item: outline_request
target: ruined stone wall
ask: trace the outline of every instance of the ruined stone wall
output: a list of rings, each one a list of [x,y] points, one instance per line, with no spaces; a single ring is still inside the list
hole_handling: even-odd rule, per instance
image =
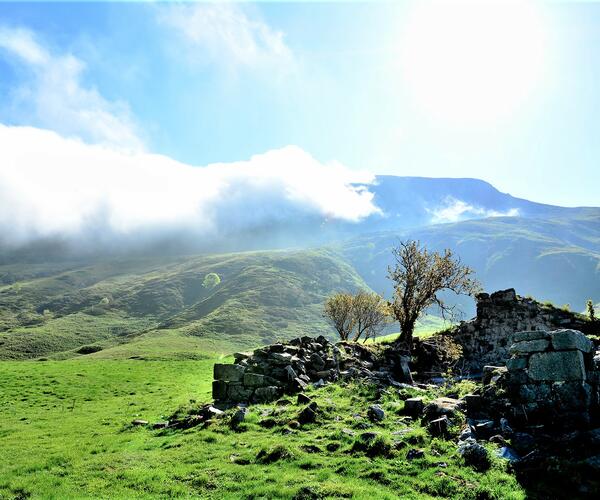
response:
[[[389,346],[377,345],[366,346],[354,343],[341,342],[334,344],[321,336],[316,338],[308,337],[297,338],[285,344],[275,344],[258,349],[250,353],[235,353],[235,364],[214,364],[213,398],[217,406],[226,407],[242,403],[259,403],[273,401],[285,394],[292,394],[304,390],[309,383],[317,383],[349,378],[361,377],[392,384],[396,381],[410,380],[410,373],[407,358],[399,354]]]
[[[578,318],[574,313],[542,304],[532,299],[518,296],[513,288],[489,294],[483,292],[477,296],[477,314],[475,318],[457,326],[452,333],[453,337],[463,347],[463,368],[470,372],[480,372],[484,365],[496,365],[503,364],[510,355],[509,348],[513,342],[513,333],[523,331],[552,330],[559,328],[567,328],[585,331],[589,327],[583,319]]]
[[[599,375],[597,364],[600,360],[594,358],[593,343],[580,331],[563,329],[549,332],[537,330],[515,333],[515,343],[510,347],[511,357],[506,363],[507,371],[504,382],[512,407],[511,419],[514,423],[531,425],[537,423],[556,427],[576,427],[588,425],[598,409],[599,399],[598,389]]]

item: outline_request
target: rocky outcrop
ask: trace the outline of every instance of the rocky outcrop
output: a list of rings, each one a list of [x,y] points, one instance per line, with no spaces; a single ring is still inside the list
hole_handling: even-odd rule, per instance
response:
[[[360,377],[387,384],[392,384],[411,380],[407,357],[401,355],[391,346],[374,344],[369,346],[353,343],[342,342],[334,344],[321,336],[316,338],[308,337],[297,338],[286,344],[275,344],[258,349],[250,353],[235,353],[235,364],[214,364],[213,396],[216,406],[226,407],[238,404],[273,402],[284,394],[291,394],[303,391],[309,383],[319,384],[334,380]]]
[[[489,294],[483,292],[477,296],[477,316],[470,321],[462,322],[452,330],[451,334],[456,342],[462,346],[463,352],[462,364],[465,371],[472,372],[481,372],[483,366],[503,364],[510,357],[509,348],[514,341],[513,336],[514,332],[526,331],[553,330],[559,328],[565,328],[578,330],[586,332],[589,327],[589,323],[576,314],[569,311],[542,304],[532,299],[518,296],[513,288]]]

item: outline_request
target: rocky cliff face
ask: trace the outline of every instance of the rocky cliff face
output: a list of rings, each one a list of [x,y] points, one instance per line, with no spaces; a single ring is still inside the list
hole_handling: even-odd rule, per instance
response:
[[[483,292],[477,296],[477,316],[470,321],[462,322],[452,331],[452,335],[456,342],[463,347],[463,366],[466,371],[473,372],[480,372],[485,365],[494,365],[503,364],[510,357],[509,348],[514,343],[514,332],[546,330],[565,328],[586,331],[589,327],[586,321],[574,313],[550,306],[546,306],[532,299],[518,296],[513,288],[489,294]]]

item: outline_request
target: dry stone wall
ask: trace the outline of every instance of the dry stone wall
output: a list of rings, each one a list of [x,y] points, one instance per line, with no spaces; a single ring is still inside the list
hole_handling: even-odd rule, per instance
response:
[[[533,299],[518,296],[513,288],[489,294],[483,292],[477,296],[477,316],[470,321],[462,322],[451,333],[456,342],[463,347],[463,368],[470,372],[480,372],[485,365],[494,365],[503,364],[510,356],[509,349],[514,340],[514,332],[527,331],[542,331],[566,328],[586,331],[589,327],[586,322],[575,314],[565,310],[543,305]]]
[[[309,383],[322,383],[340,379],[361,377],[390,384],[411,380],[407,357],[401,355],[389,346],[375,345],[366,346],[358,344],[342,342],[334,344],[321,336],[316,338],[308,337],[297,338],[286,344],[275,344],[258,349],[250,353],[235,353],[235,364],[214,364],[213,398],[217,406],[226,407],[238,404],[259,403],[273,401],[285,394],[292,394],[304,390]]]

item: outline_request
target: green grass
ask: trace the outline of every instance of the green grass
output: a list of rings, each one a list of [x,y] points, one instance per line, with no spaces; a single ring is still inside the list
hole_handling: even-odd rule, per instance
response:
[[[135,498],[195,496],[205,498],[291,498],[303,487],[330,498],[433,498],[438,497],[524,499],[524,492],[506,469],[506,463],[498,459],[485,475],[463,466],[454,443],[430,438],[420,424],[404,421],[399,414],[403,404],[396,391],[383,395],[380,402],[387,413],[384,423],[370,426],[367,430],[379,432],[381,444],[393,447],[387,456],[368,456],[356,446],[368,405],[377,397],[370,387],[359,385],[342,386],[332,385],[310,392],[323,410],[318,423],[299,430],[289,430],[287,423],[296,417],[300,406],[255,405],[241,428],[233,432],[224,419],[205,429],[193,428],[186,431],[148,429],[129,426],[132,419],[162,420],[180,406],[209,399],[212,360],[182,361],[97,360],[86,358],[53,362],[0,362],[0,407],[3,423],[0,433],[0,497],[91,498]],[[425,450],[425,458],[412,461],[406,460],[407,449],[414,447]],[[260,424],[269,418],[275,425],[269,429]],[[272,463],[268,461],[279,452],[285,456]],[[352,429],[357,436],[346,435],[342,429]],[[259,459],[262,449],[268,458]]]
[[[439,317],[431,315],[427,315],[417,322],[415,329],[414,336],[421,338],[427,338],[451,326],[451,323],[445,321]],[[400,336],[400,332],[395,332],[377,337],[374,342],[391,342]],[[373,342],[370,338],[367,343]]]

